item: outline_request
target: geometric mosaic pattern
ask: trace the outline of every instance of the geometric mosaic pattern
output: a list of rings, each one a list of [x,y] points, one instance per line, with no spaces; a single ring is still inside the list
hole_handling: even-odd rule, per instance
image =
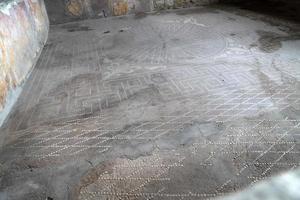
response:
[[[1,130],[8,136],[0,157],[1,165],[7,170],[1,182],[4,190],[8,191],[12,199],[28,198],[13,192],[16,184],[32,185],[32,181],[41,187],[33,187],[24,194],[35,194],[28,199],[44,199],[44,191],[37,190],[46,184],[39,179],[48,181],[46,188],[52,188],[49,195],[60,199],[66,199],[61,194],[67,193],[73,195],[71,199],[209,199],[241,189],[273,175],[299,166],[300,138],[300,91],[295,85],[299,77],[299,71],[296,66],[300,63],[297,59],[283,59],[275,54],[266,54],[249,46],[257,36],[253,29],[257,28],[280,31],[257,21],[248,27],[242,26],[243,22],[228,20],[237,16],[229,14],[206,14],[201,17],[189,16],[180,16],[171,13],[139,19],[128,18],[122,19],[89,20],[77,23],[52,26],[49,40],[9,119]],[[238,38],[232,32],[235,25],[242,32],[250,34],[251,38]],[[80,31],[80,26],[89,26],[89,31]],[[61,175],[66,175],[63,182],[56,183]],[[28,166],[32,171],[33,166],[39,170],[28,172]],[[68,191],[62,191],[62,185],[66,186]],[[220,32],[221,21],[224,25]]]
[[[213,95],[202,95],[197,98],[206,100],[201,102],[205,104],[198,105],[192,104],[193,109],[181,113],[176,115],[170,115],[162,116],[164,120],[157,120],[138,123],[136,126],[122,132],[115,128],[116,125],[111,116],[103,115],[88,117],[81,120],[72,120],[61,123],[56,123],[56,127],[50,126],[43,126],[35,127],[20,131],[16,133],[18,139],[12,147],[29,150],[27,156],[36,156],[41,157],[65,155],[74,155],[89,149],[93,149],[101,152],[108,150],[111,146],[103,145],[113,140],[145,140],[158,138],[165,134],[169,134],[173,131],[177,132],[186,125],[194,121],[215,122],[229,123],[244,117],[256,116],[265,112],[274,110],[278,111],[286,109],[289,105],[299,105],[300,97],[288,88],[281,89],[277,88],[275,94],[268,94],[254,90],[240,91],[232,90],[222,91]],[[251,128],[248,128],[243,131],[251,131]],[[42,151],[42,154],[37,153]]]
[[[234,191],[242,187],[245,183],[250,184],[263,179],[269,176],[271,172],[295,168],[299,166],[297,159],[297,154],[299,154],[299,143],[294,140],[300,134],[292,134],[299,130],[300,121],[282,121],[278,122],[264,121],[253,121],[247,128],[253,131],[245,133],[245,126],[241,127],[230,127],[227,133],[216,141],[203,141],[198,143],[194,143],[190,149],[186,152],[175,151],[164,153],[155,153],[148,157],[140,158],[135,160],[121,159],[117,160],[113,169],[109,169],[98,176],[96,181],[91,184],[87,187],[81,190],[80,199],[130,198],[145,199],[206,199]],[[204,181],[206,185],[199,183],[188,187],[178,188],[175,185],[178,180],[189,183],[191,177],[182,177],[183,172],[190,169],[191,166],[198,166],[198,171],[204,178],[194,174],[200,182]],[[211,169],[218,164],[226,164],[234,169],[230,178],[216,181]],[[224,162],[218,163],[217,160],[222,158]],[[203,171],[211,176],[205,177]],[[283,124],[287,124],[283,127],[278,127]],[[259,130],[265,133],[260,135]],[[177,189],[174,193],[174,187]],[[265,140],[271,137],[272,139]]]

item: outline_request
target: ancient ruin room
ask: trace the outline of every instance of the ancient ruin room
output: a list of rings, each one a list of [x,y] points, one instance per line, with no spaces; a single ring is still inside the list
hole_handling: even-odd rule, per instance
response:
[[[300,0],[0,0],[0,200],[300,200]]]

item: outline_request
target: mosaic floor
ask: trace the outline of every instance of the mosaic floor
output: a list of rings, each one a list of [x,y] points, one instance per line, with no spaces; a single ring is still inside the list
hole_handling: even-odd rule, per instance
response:
[[[80,200],[117,199],[179,199],[209,199],[240,190],[258,181],[299,166],[300,143],[300,68],[298,32],[286,23],[275,25],[261,20],[262,16],[248,12],[248,17],[214,8],[202,8],[195,10],[187,10],[179,12],[151,15],[139,18],[133,16],[127,17],[92,20],[52,26],[50,31],[49,40],[10,117],[1,131],[6,135],[6,143],[0,155],[0,199],[76,199]]]

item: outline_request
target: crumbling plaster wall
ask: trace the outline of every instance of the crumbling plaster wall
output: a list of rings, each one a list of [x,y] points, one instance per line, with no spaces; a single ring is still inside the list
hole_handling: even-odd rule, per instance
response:
[[[193,7],[215,3],[220,2],[230,3],[233,2],[252,2],[248,0],[45,0],[46,5],[51,24],[56,24],[68,22],[82,19],[93,18],[108,16],[118,16],[137,13],[145,12],[149,12],[161,10]],[[299,6],[299,0],[261,0],[262,2],[266,1],[275,2],[281,2],[290,4],[293,3],[298,3]]]
[[[23,83],[26,79],[34,66],[47,39],[49,23],[43,0],[6,0],[2,1],[0,0],[0,125],[2,124],[20,93]]]
[[[195,7],[199,5],[210,4],[219,0],[45,0],[46,5],[51,24],[63,23],[80,19],[93,18],[97,17],[112,16],[118,16],[137,13],[145,12],[149,12],[157,10],[170,9],[184,8],[191,7]]]

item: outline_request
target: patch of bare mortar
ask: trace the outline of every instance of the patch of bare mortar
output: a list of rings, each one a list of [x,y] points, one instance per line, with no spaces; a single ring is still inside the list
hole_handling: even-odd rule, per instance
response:
[[[185,9],[181,9],[174,11],[177,15],[189,15],[196,14],[198,15],[210,13],[211,14],[218,14],[219,12],[218,10],[213,8],[214,7],[203,7],[201,8]]]
[[[292,33],[287,35],[283,35],[272,32],[268,32],[259,30],[257,32],[260,37],[258,41],[260,50],[267,53],[272,53],[278,50],[282,47],[282,43],[283,41],[296,40],[300,40],[300,34],[294,34]]]
[[[90,31],[95,30],[89,27],[90,26],[81,25],[78,23],[69,23],[71,24],[66,24],[61,26],[61,28],[65,29],[69,32],[73,32],[84,31]]]
[[[84,31],[88,31],[95,30],[90,28],[91,27],[85,26],[81,26],[78,28],[68,29],[68,32],[73,32]]]
[[[221,134],[225,127],[223,123],[215,122],[205,122],[193,121],[182,127],[182,128],[179,132],[170,134],[167,134],[161,137],[155,142],[158,149],[164,150],[168,149],[169,150],[176,149],[179,147],[188,147],[190,146],[198,140],[209,140],[209,138],[213,137],[217,137]]]
[[[134,19],[139,19],[146,18],[147,17],[147,13],[145,12],[136,12],[134,16]]]

